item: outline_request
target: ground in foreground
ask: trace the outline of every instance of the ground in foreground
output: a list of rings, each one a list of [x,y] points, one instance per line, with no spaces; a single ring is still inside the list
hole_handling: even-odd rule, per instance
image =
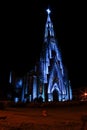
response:
[[[0,129],[3,130],[59,130],[72,130],[70,129],[77,130],[87,130],[87,105],[80,105],[82,106],[78,106],[58,107],[54,108],[48,107],[36,107],[18,108],[10,108],[10,107],[3,110],[0,110]]]

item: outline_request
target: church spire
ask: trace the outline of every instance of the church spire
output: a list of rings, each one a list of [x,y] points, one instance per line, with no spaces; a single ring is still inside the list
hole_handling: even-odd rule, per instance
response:
[[[49,8],[46,10],[49,15],[51,12],[51,10]]]
[[[53,24],[52,24],[50,16],[51,11],[48,7],[48,9],[46,9],[47,15],[47,19],[45,27],[45,38],[50,37],[54,37],[54,33]]]

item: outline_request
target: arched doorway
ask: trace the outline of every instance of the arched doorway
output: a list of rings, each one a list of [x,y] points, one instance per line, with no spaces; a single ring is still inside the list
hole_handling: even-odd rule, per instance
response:
[[[54,89],[53,94],[53,101],[58,101],[58,90],[56,89]]]

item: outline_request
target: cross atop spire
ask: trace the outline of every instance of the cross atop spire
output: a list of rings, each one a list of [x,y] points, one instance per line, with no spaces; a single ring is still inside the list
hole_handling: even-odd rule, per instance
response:
[[[54,37],[54,33],[53,24],[50,17],[51,10],[48,8],[46,9],[47,15],[47,19],[45,27],[45,38],[47,38],[48,36],[53,37]],[[45,40],[46,40],[47,39],[45,39]]]
[[[48,16],[51,12],[51,11],[48,7],[48,9],[46,9]]]

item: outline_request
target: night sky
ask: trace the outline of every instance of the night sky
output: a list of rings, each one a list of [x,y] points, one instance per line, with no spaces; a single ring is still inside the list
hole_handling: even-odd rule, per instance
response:
[[[61,49],[61,51],[63,63],[66,67],[67,68],[70,81],[73,88],[78,87],[87,86],[87,75],[86,77],[87,71],[87,57],[86,59],[87,54],[86,43],[87,45],[86,26],[87,21],[86,18],[86,3],[73,1],[74,2],[67,2],[63,0],[55,0],[48,2],[50,1],[40,0],[32,0],[31,3],[27,2],[20,2],[4,3],[0,6],[2,6],[1,11],[1,33],[0,54],[0,86],[6,85],[8,83],[8,79],[10,70],[11,70],[15,71],[17,75],[23,76],[25,74],[31,69],[32,69],[36,62],[39,61],[39,58],[42,46],[44,35],[45,24],[47,16],[45,9],[46,10],[49,6],[51,10],[51,18],[54,26],[54,30],[56,35],[56,38]]]

